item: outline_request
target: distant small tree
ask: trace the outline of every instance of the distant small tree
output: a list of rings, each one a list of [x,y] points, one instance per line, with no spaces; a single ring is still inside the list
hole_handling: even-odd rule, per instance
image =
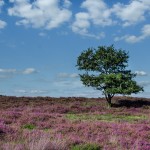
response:
[[[137,93],[141,91],[143,91],[143,87],[139,86],[133,78],[135,78],[137,74],[131,73],[131,71],[126,69],[128,65],[128,57],[129,59],[128,52],[127,52],[121,49],[115,49],[113,45],[107,47],[105,46],[100,46],[96,49],[92,48],[89,48],[81,53],[81,54],[77,59],[77,66],[79,70],[85,70],[85,73],[81,75],[80,73],[80,78],[84,85],[86,86],[90,86],[102,91],[103,95],[104,94],[109,106],[111,107],[112,103],[112,99],[115,94],[118,94],[129,95],[133,93]]]

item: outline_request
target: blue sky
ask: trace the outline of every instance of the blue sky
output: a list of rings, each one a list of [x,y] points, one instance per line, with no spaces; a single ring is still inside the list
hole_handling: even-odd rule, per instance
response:
[[[137,73],[136,81],[141,85],[144,86],[145,92],[138,94],[135,96],[150,97],[150,71],[149,62],[150,51],[149,47],[150,39],[150,0],[128,0],[124,1],[114,0],[62,0],[0,0],[0,94],[3,95],[28,96],[46,96],[57,97],[72,96],[95,97],[102,97],[101,92],[88,87],[84,87],[80,81],[78,74],[80,73],[75,66],[77,58],[83,50],[85,50],[90,47],[97,47],[103,45],[109,46],[109,45],[114,44],[115,48],[121,48],[130,52],[129,67],[132,71]]]

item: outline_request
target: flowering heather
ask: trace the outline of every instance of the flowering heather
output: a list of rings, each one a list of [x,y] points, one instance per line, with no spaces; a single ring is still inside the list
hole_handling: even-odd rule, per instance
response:
[[[1,96],[0,99],[0,150],[73,150],[79,147],[85,147],[89,146],[89,148],[93,146],[103,150],[150,150],[150,100],[144,98],[120,97],[115,97],[113,101],[113,106],[111,109],[107,108],[104,98],[79,98],[73,97],[67,98],[63,97],[59,98],[41,97],[32,98],[30,97],[11,97]]]

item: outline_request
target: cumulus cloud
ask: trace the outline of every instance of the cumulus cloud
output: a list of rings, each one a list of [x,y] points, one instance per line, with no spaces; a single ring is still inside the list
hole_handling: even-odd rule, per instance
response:
[[[71,0],[64,0],[64,7],[68,8],[73,4],[69,1]]]
[[[88,13],[87,13],[81,12],[83,13],[78,13],[75,15],[75,19],[76,19],[72,26],[72,30],[77,33],[83,34],[83,35],[88,33],[88,29],[90,26],[89,17]]]
[[[131,0],[125,3],[121,2],[116,2],[111,6],[107,4],[105,0],[83,0],[80,6],[81,10],[74,15],[74,19],[71,25],[72,32],[88,37],[93,38],[100,39],[105,37],[105,33],[103,32],[103,28],[109,26],[116,25],[120,25],[125,27],[137,24],[147,19],[150,14],[150,0]],[[72,13],[70,9],[69,9],[72,4],[70,0],[36,0],[32,1],[28,0],[10,0],[8,1],[13,4],[11,6],[8,10],[8,14],[11,16],[15,16],[21,18],[16,23],[16,25],[23,25],[28,27],[49,29],[48,30],[59,27],[62,24],[71,20]],[[129,43],[135,43],[145,39],[150,35],[148,31],[150,26],[144,26],[141,31],[141,35],[138,36],[134,35],[125,35],[120,37],[116,37],[114,41],[124,40]],[[3,28],[8,24],[5,22],[0,20],[0,28]],[[0,0],[0,7],[4,5],[4,1]],[[93,27],[100,30],[94,33]],[[40,32],[39,36],[44,36],[44,34]]]
[[[150,36],[150,24],[146,24],[148,25],[144,25],[144,27],[142,29],[142,37],[145,38]]]
[[[112,21],[110,17],[111,13],[110,10],[106,4],[103,0],[87,0],[83,2],[81,6],[81,8],[83,8],[87,9],[87,12],[89,16],[89,18],[93,23],[94,24],[104,26],[111,25],[112,23]]]
[[[15,5],[13,7],[8,9],[8,14],[11,16],[16,16],[22,18],[22,19],[15,24],[20,25],[31,26],[34,28],[39,28],[41,27],[47,29],[51,29],[59,27],[61,24],[69,20],[72,14],[66,7],[69,7],[70,3],[69,3],[70,1],[69,0],[65,0],[64,2],[64,6],[60,7],[59,4],[59,0],[36,0],[31,3],[30,1],[26,0],[11,0],[9,1]]]
[[[120,37],[115,37],[115,39],[113,40],[118,41],[124,40],[128,43],[136,43],[141,41],[149,37],[150,37],[150,24],[146,24],[146,26],[145,24],[141,30],[141,35],[138,36],[134,35],[127,35]]]
[[[142,39],[139,35],[139,37],[134,35],[126,35],[119,37],[115,37],[114,41],[117,41],[115,42],[124,40],[128,43],[136,43],[142,40],[143,38]]]
[[[135,74],[138,76],[146,76],[148,74],[146,72],[142,71],[135,71]]]
[[[122,3],[120,2],[115,4],[111,6],[108,6],[106,2],[103,0],[86,0],[82,2],[81,7],[84,11],[79,12],[75,14],[75,20],[72,25],[72,31],[79,34],[84,36],[93,37],[98,39],[104,37],[104,33],[99,35],[96,35],[89,32],[91,27],[98,27],[96,26],[103,27],[115,25],[120,25],[125,27],[128,26],[134,25],[143,21],[147,19],[146,18],[150,13],[150,1],[148,0],[132,0],[127,4]],[[133,35],[127,35],[125,36],[120,38],[122,39],[124,39],[128,42],[137,42],[145,38],[144,36],[137,37]],[[116,37],[116,41],[121,39]]]
[[[75,15],[75,21],[73,22],[72,27],[73,32],[86,36],[90,37],[97,38],[97,39],[105,37],[105,34],[103,32],[97,35],[98,34],[93,34],[88,31],[91,26],[94,25],[105,26],[112,25],[113,23],[112,19],[110,18],[111,12],[108,8],[106,4],[103,0],[86,0],[81,4],[81,8],[85,9],[87,11],[83,12],[80,12],[76,14]]]
[[[21,72],[23,73],[21,74],[29,75],[30,74],[37,73],[37,70],[34,68],[27,68]]]
[[[145,14],[149,12],[150,12],[150,1],[148,0],[131,0],[129,4],[125,5],[126,4],[119,3],[115,4],[112,9],[112,13],[114,13],[117,18],[118,18],[123,22],[123,26],[128,26],[139,23],[140,22],[145,20],[146,19]]]

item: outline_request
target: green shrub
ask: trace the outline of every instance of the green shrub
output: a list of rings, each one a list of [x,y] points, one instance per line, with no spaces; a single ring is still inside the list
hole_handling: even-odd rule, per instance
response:
[[[100,150],[101,148],[99,145],[95,144],[84,144],[80,145],[76,145],[71,148],[71,150]]]
[[[22,127],[25,129],[27,129],[32,130],[36,128],[36,126],[32,124],[27,124]]]

